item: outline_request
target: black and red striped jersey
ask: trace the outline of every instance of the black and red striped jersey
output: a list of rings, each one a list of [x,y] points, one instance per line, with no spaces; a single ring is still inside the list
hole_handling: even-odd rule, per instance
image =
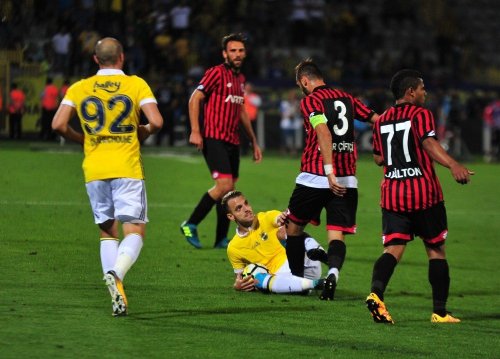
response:
[[[301,100],[301,111],[304,118],[304,125],[306,133],[306,140],[301,162],[301,171],[324,176],[323,161],[320,151],[316,133],[309,120],[310,116],[323,113],[328,120],[327,125],[332,135],[332,140],[333,168],[335,176],[339,177],[348,176],[354,176],[356,172],[357,149],[355,141],[354,126],[354,119],[366,122],[373,116],[374,112],[365,105],[358,99],[348,93],[338,89],[334,89],[327,86],[321,86],[316,88],[313,92]]]
[[[388,210],[399,212],[411,212],[429,208],[443,200],[442,189],[435,171],[433,161],[429,154],[424,149],[422,143],[427,137],[436,137],[435,123],[432,112],[420,106],[408,103],[403,103],[392,107],[384,112],[374,126],[373,131],[373,153],[383,157],[384,163],[384,178],[381,188],[381,207]]]
[[[197,89],[203,92],[206,96],[204,107],[204,120],[203,137],[221,140],[234,144],[239,144],[239,124],[241,111],[244,100],[244,88],[245,78],[243,74],[234,72],[227,64],[222,64],[209,68],[205,73],[198,86]]]

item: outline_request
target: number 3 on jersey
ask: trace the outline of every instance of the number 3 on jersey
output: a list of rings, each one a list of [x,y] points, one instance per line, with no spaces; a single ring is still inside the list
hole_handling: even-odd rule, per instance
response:
[[[135,130],[135,126],[131,124],[125,125],[121,123],[127,119],[132,109],[132,102],[129,97],[122,95],[117,95],[109,99],[105,104],[102,99],[93,96],[85,98],[82,102],[80,108],[83,120],[85,121],[84,128],[87,133],[91,135],[96,135],[103,130],[105,126],[109,123],[109,132],[112,134],[121,134],[130,133]],[[118,104],[122,104],[122,110],[107,122],[107,117],[111,113],[105,110],[112,111]]]
[[[347,112],[345,104],[341,101],[336,100],[333,104],[334,105],[334,109],[338,112],[338,117],[342,123],[342,126],[339,128],[336,123],[333,127],[334,134],[338,136],[342,136],[346,134],[348,130],[348,125],[349,123],[347,118],[346,115]]]

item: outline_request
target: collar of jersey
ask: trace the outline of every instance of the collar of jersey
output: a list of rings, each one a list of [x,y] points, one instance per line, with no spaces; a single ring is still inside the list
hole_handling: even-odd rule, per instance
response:
[[[123,71],[118,69],[100,69],[99,71],[98,69],[97,75],[125,75]]]
[[[248,232],[242,234],[239,230],[237,226],[236,230],[236,234],[241,238],[243,238],[249,235],[252,229],[251,227],[247,228]]]
[[[328,88],[328,85],[324,84],[326,85],[317,86],[319,87],[314,88],[312,92],[316,92],[318,90]]]

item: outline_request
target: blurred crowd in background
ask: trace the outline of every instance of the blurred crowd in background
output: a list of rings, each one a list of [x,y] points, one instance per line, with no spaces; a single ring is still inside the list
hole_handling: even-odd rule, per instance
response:
[[[142,0],[1,0],[0,50],[17,50],[22,52],[23,62],[39,66],[44,80],[50,78],[61,84],[91,75],[98,69],[92,59],[95,42],[103,36],[116,37],[125,45],[126,73],[144,77],[154,90],[165,119],[165,128],[153,143],[159,146],[185,144],[188,131],[187,104],[190,94],[207,68],[222,61],[220,43],[221,37],[233,31],[246,34],[248,54],[243,70],[259,99],[258,110],[267,148],[280,148],[283,153],[299,154],[302,141],[301,119],[296,107],[301,96],[294,84],[294,67],[302,58],[311,57],[324,69],[329,84],[347,89],[361,97],[376,111],[381,112],[393,102],[387,84],[395,70],[407,67],[419,69],[424,75],[429,95],[427,106],[435,113],[442,143],[459,158],[467,158],[472,153],[482,153],[494,158],[500,122],[498,111],[493,105],[499,99],[500,79],[500,52],[496,45],[500,24],[497,20],[500,4],[493,0],[252,0]],[[3,102],[7,104],[9,92],[18,74],[15,67],[9,71],[9,84],[2,84]],[[490,149],[484,143],[484,127],[490,127]],[[361,135],[370,129],[358,124],[362,150],[366,147]]]

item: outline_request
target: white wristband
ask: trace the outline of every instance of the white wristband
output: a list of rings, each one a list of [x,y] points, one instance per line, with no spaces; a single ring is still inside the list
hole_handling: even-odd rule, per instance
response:
[[[327,164],[323,166],[324,168],[325,175],[327,175],[327,176],[332,173],[333,173],[333,166],[331,164]]]

